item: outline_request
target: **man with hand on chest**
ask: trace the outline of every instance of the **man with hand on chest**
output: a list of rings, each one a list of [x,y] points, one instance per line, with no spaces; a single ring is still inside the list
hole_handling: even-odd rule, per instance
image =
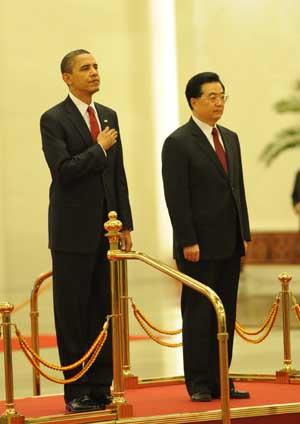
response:
[[[49,196],[49,246],[51,250],[53,271],[53,295],[56,331],[61,365],[68,365],[77,361],[85,354],[100,332],[107,315],[111,313],[111,302],[109,265],[106,254],[109,247],[103,226],[109,211],[115,210],[123,224],[122,239],[122,248],[129,252],[132,246],[130,232],[133,228],[117,115],[115,111],[103,105],[93,102],[92,97],[99,90],[100,80],[97,63],[94,57],[86,50],[76,50],[66,54],[61,63],[62,78],[69,88],[69,94],[66,99],[43,114],[40,123],[43,150],[52,178]],[[71,412],[82,412],[102,409],[111,401],[110,388],[112,381],[112,356],[111,333],[96,361],[84,376],[77,381],[64,385],[64,394],[67,410]],[[64,372],[66,380],[79,372],[80,368]]]

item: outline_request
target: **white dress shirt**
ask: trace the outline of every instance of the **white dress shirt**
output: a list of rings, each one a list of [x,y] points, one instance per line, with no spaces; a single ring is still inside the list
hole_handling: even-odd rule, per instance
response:
[[[199,127],[205,135],[210,143],[213,149],[215,150],[215,148],[213,140],[212,131],[213,127],[202,121],[201,121],[193,115],[192,114],[192,118],[194,121]],[[224,150],[225,150],[223,141],[220,132],[217,127],[215,127],[217,130],[220,142]]]
[[[93,102],[89,105],[82,101],[76,97],[70,92],[69,91],[69,95],[71,99],[75,105],[78,109],[91,132],[89,115],[87,111],[87,110],[89,106],[93,108],[95,113],[95,116],[99,126],[100,132],[101,130],[101,124],[98,115],[97,111]],[[98,143],[102,149],[105,155],[106,156],[108,155],[107,154],[104,148],[101,144]]]
[[[69,95],[71,99],[78,109],[83,117],[89,129],[90,129],[90,124],[89,115],[87,111],[87,110],[89,106],[93,108],[95,112],[95,116],[99,126],[101,132],[101,125],[96,108],[95,107],[94,102],[93,102],[89,105],[85,103],[76,97],[70,92],[69,91]]]

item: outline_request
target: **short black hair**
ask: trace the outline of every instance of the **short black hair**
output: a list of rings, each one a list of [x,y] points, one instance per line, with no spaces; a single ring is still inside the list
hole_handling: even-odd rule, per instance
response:
[[[188,81],[185,92],[186,97],[190,108],[192,109],[191,100],[191,98],[195,98],[199,97],[203,94],[202,89],[202,85],[206,83],[216,82],[220,83],[225,93],[225,87],[221,80],[220,79],[219,75],[213,72],[203,72],[195,75]]]
[[[82,49],[77,49],[66,54],[63,58],[60,65],[61,73],[70,73],[73,71],[72,70],[74,59],[76,56],[84,54],[90,54],[90,52],[86,50]]]

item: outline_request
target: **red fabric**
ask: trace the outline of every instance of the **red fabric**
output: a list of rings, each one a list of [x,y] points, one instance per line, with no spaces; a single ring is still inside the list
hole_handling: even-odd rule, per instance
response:
[[[171,414],[201,412],[220,409],[220,400],[204,403],[191,402],[186,391],[185,386],[183,384],[179,385],[140,388],[126,391],[125,396],[128,403],[133,405],[134,417],[142,417]],[[273,382],[267,383],[254,382],[242,383],[237,382],[236,388],[242,390],[249,390],[252,398],[244,400],[231,400],[230,403],[231,408],[238,408],[289,403],[300,403],[300,385],[292,384],[277,384]],[[17,411],[27,417],[38,417],[55,415],[64,413],[64,405],[63,396],[53,396],[31,397],[23,399],[17,399],[15,405]],[[299,424],[300,420],[300,413],[279,415],[241,418],[233,420],[233,424]],[[0,401],[0,415],[5,411],[5,401]],[[217,424],[221,421],[214,421],[212,422],[205,422],[205,424]]]
[[[94,142],[96,142],[98,134],[99,134],[100,130],[99,125],[96,118],[94,109],[90,106],[87,109],[87,111],[89,115],[90,125],[90,129],[92,136]]]
[[[216,153],[220,162],[221,162],[223,168],[226,173],[228,172],[227,160],[225,151],[219,139],[218,132],[216,128],[214,127],[212,130],[213,140],[215,148]]]
[[[142,416],[189,412],[204,411],[216,409],[220,409],[220,400],[217,399],[207,403],[195,402],[191,402],[187,393],[184,385],[176,385],[168,387],[163,386],[152,388],[150,387],[126,391],[126,398],[128,402],[134,404],[134,416]],[[250,391],[251,396],[250,399],[238,400],[231,400],[230,404],[232,408],[245,407],[261,405],[265,405],[300,402],[300,385],[268,383],[242,383],[239,382],[235,384],[237,389]]]

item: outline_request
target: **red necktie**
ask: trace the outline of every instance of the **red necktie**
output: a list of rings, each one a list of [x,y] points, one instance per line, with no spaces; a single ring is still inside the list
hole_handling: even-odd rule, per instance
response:
[[[218,158],[221,163],[221,164],[224,169],[225,173],[229,172],[228,171],[227,160],[225,151],[219,139],[218,132],[216,128],[214,127],[212,130],[213,140],[215,148],[216,153]]]
[[[90,130],[92,137],[93,141],[96,142],[98,134],[100,133],[100,130],[99,125],[96,118],[94,109],[90,106],[87,109],[87,111],[89,115],[90,126]]]

